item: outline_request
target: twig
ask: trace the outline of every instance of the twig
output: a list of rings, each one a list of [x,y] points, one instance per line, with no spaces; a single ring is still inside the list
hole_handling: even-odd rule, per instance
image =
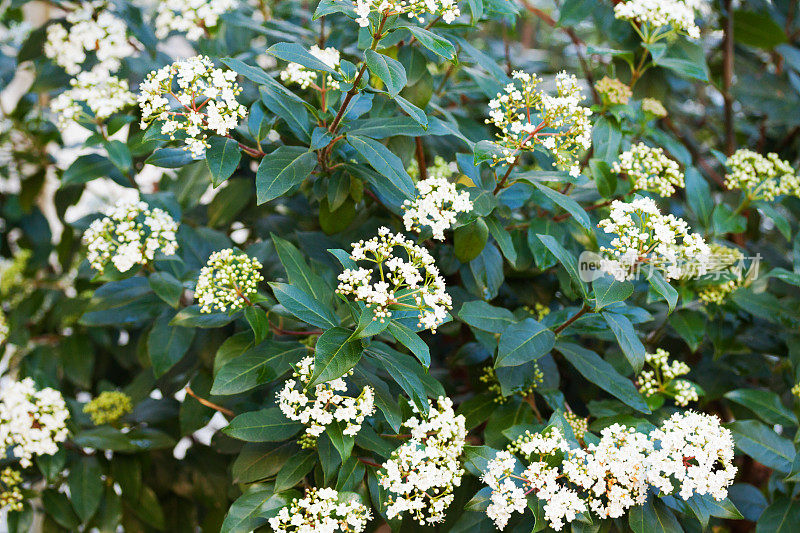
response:
[[[416,153],[416,157],[418,165],[419,173],[419,179],[424,181],[428,177],[426,164],[425,157],[424,148],[421,137],[415,137]]]
[[[377,468],[382,468],[382,465],[381,465],[370,460],[360,457],[359,456],[358,461],[366,465],[371,466]]]
[[[731,88],[733,76],[734,58],[734,50],[732,0],[725,0],[725,4],[726,16],[723,31],[723,51],[724,55],[723,64],[723,87],[724,109],[725,131],[725,151],[728,156],[732,155],[735,150],[735,137],[733,103],[733,98],[731,92]]]
[[[188,384],[185,388],[186,393],[193,397],[200,403],[205,406],[215,410],[229,417],[234,417],[235,413],[229,409],[225,408],[198,396],[191,388]]]
[[[579,318],[589,311],[590,308],[588,304],[584,303],[582,308],[561,325],[554,329],[554,333],[557,335],[559,334]]]

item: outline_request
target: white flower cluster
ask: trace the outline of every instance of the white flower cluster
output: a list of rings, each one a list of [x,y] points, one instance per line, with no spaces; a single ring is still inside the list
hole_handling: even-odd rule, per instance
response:
[[[461,15],[457,0],[354,0],[355,11],[358,16],[355,20],[362,27],[367,27],[369,23],[369,15],[371,11],[376,11],[386,16],[407,14],[408,18],[424,21],[423,15],[428,14],[440,16],[445,23],[450,24]]]
[[[294,83],[299,85],[301,89],[305,89],[310,86],[317,90],[323,89],[316,84],[319,72],[305,67],[306,66],[291,62],[280,74],[280,79],[288,83]],[[333,47],[329,47],[322,49],[318,45],[314,45],[309,49],[309,53],[333,69],[338,71],[341,59],[339,50]],[[321,73],[325,76],[323,86],[327,89],[338,90],[340,86],[338,81],[333,78],[331,74]]]
[[[420,414],[414,405],[415,416],[405,421],[403,425],[410,433],[410,439],[394,451],[378,473],[380,485],[387,491],[386,514],[390,520],[407,512],[421,525],[432,525],[444,520],[446,510],[454,499],[453,489],[459,486],[464,471],[459,462],[464,449],[466,432],[464,415],[455,415],[452,402],[449,398],[439,397],[436,409],[431,405],[427,415]]]
[[[458,213],[465,213],[471,211],[473,207],[467,191],[457,192],[455,184],[448,181],[448,177],[454,172],[454,164],[449,165],[439,156],[427,179],[416,182],[417,196],[413,201],[406,200],[403,205],[403,220],[407,231],[421,232],[424,226],[430,227],[435,240],[444,240],[444,231],[450,228],[455,222]],[[449,171],[443,175],[440,169],[443,165]]]
[[[201,307],[201,313],[233,311],[250,304],[249,298],[256,294],[258,283],[265,280],[259,271],[263,268],[259,261],[242,253],[238,253],[232,249],[224,249],[211,254],[205,266],[200,271],[195,290],[195,298]]]
[[[336,490],[329,488],[309,488],[302,499],[296,498],[288,505],[280,509],[277,515],[268,520],[270,526],[275,533],[334,533],[338,531],[350,533],[359,533],[365,530],[367,524],[372,517],[370,510],[351,494],[339,494]]]
[[[31,459],[36,455],[54,455],[58,450],[58,443],[65,441],[69,432],[66,425],[69,415],[65,402],[60,392],[52,388],[36,389],[34,382],[30,377],[25,379],[5,384],[0,391],[0,458],[9,454],[19,460],[21,467],[26,468],[32,464]]]
[[[135,265],[144,265],[153,260],[158,250],[165,255],[173,255],[177,252],[176,232],[179,226],[168,213],[159,208],[150,208],[144,201],[127,201],[123,200],[107,211],[104,218],[93,221],[83,236],[83,242],[88,246],[87,259],[93,268],[102,273],[110,262],[120,272],[126,272]]]
[[[488,464],[483,479],[491,489],[491,500],[486,512],[499,529],[503,529],[514,512],[524,512],[527,503],[526,496],[532,493],[544,503],[544,516],[554,530],[559,530],[582,513],[593,514],[600,518],[619,518],[631,507],[645,504],[649,486],[654,486],[664,494],[672,494],[676,489],[671,480],[678,481],[680,498],[687,499],[694,494],[709,494],[717,500],[724,499],[737,469],[733,465],[733,441],[729,431],[721,426],[717,417],[693,412],[677,413],[648,435],[618,424],[602,429],[598,443],[581,448],[572,447],[557,428],[551,427],[542,434],[526,434],[516,441],[508,451],[500,451]],[[523,468],[515,453],[530,463]]]
[[[358,397],[345,396],[348,387],[343,377],[319,384],[311,389],[309,385],[314,371],[314,358],[309,356],[300,360],[293,374],[293,379],[289,379],[277,396],[278,406],[287,418],[306,424],[305,437],[301,441],[302,447],[313,447],[316,440],[325,430],[326,426],[336,422],[344,423],[343,435],[354,436],[358,433],[365,418],[374,412],[374,390],[366,385]]]
[[[338,276],[339,282],[336,292],[342,295],[352,295],[355,299],[373,307],[374,319],[382,321],[393,316],[390,307],[416,309],[419,314],[419,326],[434,331],[446,318],[448,309],[452,308],[452,300],[445,290],[445,283],[429,252],[423,247],[417,245],[402,235],[392,233],[387,227],[380,227],[378,236],[366,241],[362,240],[352,244],[350,258],[354,261],[367,261],[377,265],[380,280],[372,283],[373,270],[364,268],[346,269]],[[394,255],[394,248],[403,248],[408,260]]]
[[[577,176],[580,172],[578,152],[589,148],[591,141],[590,109],[579,104],[584,98],[575,76],[562,72],[556,76],[557,96],[552,96],[536,88],[542,80],[536,75],[515,71],[512,77],[520,84],[509,83],[502,92],[489,102],[490,113],[486,123],[494,125],[501,130],[497,135],[504,154],[495,158],[495,163],[504,162],[512,165],[521,151],[533,151],[537,144],[551,152],[558,166],[569,170],[571,176]]]
[[[645,360],[652,370],[642,370],[637,379],[638,391],[647,397],[662,394],[672,397],[677,405],[686,406],[690,402],[698,402],[698,389],[694,384],[686,380],[675,378],[690,373],[690,368],[686,363],[677,360],[669,361],[670,353],[658,347],[654,353],[646,353]]]
[[[740,250],[717,243],[710,243],[711,252],[709,270],[714,272],[713,278],[709,284],[702,285],[698,290],[698,298],[705,303],[722,304],[729,294],[739,288],[744,280],[742,263],[745,256]]]
[[[641,31],[645,35],[651,35],[652,31],[669,25],[676,31],[682,32],[693,38],[700,38],[700,29],[695,23],[695,10],[704,11],[703,3],[707,0],[628,0],[616,4],[614,8],[616,19],[630,20],[633,25],[640,25],[644,27]]]
[[[71,88],[58,95],[51,103],[51,110],[59,115],[58,118],[59,126],[63,128],[71,121],[80,117],[83,111],[81,104],[85,102],[96,119],[105,119],[129,106],[136,105],[136,96],[130,92],[128,82],[111,75],[107,71],[99,70],[83,71],[70,81]]]
[[[47,39],[44,46],[45,55],[61,66],[71,75],[77,75],[81,70],[81,64],[87,60],[87,52],[93,52],[98,62],[94,70],[116,71],[120,67],[121,59],[131,56],[136,52],[135,41],[127,35],[127,24],[110,10],[109,2],[102,0],[91,0],[65,6],[69,9],[65,19],[69,26],[69,30],[59,23],[51,24],[47,29]]]
[[[783,160],[775,153],[768,153],[766,157],[756,152],[746,149],[739,149],[727,159],[726,164],[730,171],[725,177],[725,185],[729,190],[742,189],[750,200],[763,200],[770,201],[781,195],[800,196],[800,179],[788,161]]]
[[[650,438],[654,445],[654,449],[649,458],[648,481],[666,495],[678,489],[681,498],[685,500],[696,494],[708,494],[718,501],[727,497],[727,488],[733,481],[737,469],[732,463],[734,456],[734,442],[730,431],[720,425],[719,419],[715,416],[690,411],[685,413],[675,413],[658,428],[650,433]]]
[[[666,117],[668,113],[666,109],[662,103],[658,99],[652,98],[643,98],[641,102],[641,108],[643,112],[648,113],[652,115],[657,118],[662,118]]]
[[[617,79],[605,76],[595,84],[595,88],[607,104],[624,105],[628,103],[632,95],[632,90],[629,86]]]
[[[234,0],[158,0],[157,5],[157,11],[155,21],[155,33],[157,38],[164,39],[172,31],[177,31],[185,34],[187,39],[195,41],[201,37],[211,28],[216,27],[220,15],[234,8],[238,2]]]
[[[667,280],[685,276],[690,272],[701,275],[706,272],[710,249],[700,234],[692,233],[685,221],[670,214],[666,215],[661,214],[655,202],[649,198],[638,198],[629,203],[616,200],[612,203],[609,216],[598,224],[606,233],[617,235],[611,242],[611,248],[601,247],[601,251],[605,256],[601,263],[601,269],[621,281],[635,277],[637,266],[646,265],[661,270]]]
[[[235,99],[242,89],[235,81],[236,72],[214,68],[212,61],[207,56],[194,56],[149,73],[140,87],[139,104],[142,111],[142,129],[154,121],[163,121],[160,132],[174,139],[177,131],[184,131],[187,136],[185,140],[186,146],[195,157],[202,157],[208,145],[206,131],[212,131],[219,135],[224,136],[237,126],[239,119],[246,116],[247,108]],[[166,96],[170,96],[181,106],[176,110],[172,110],[170,100]],[[178,92],[173,92],[173,83],[177,84]]]
[[[652,192],[664,197],[668,197],[674,194],[677,187],[684,188],[684,174],[680,171],[678,163],[668,157],[661,148],[652,148],[640,142],[621,154],[612,167],[613,172],[626,174],[631,181],[631,189]]]

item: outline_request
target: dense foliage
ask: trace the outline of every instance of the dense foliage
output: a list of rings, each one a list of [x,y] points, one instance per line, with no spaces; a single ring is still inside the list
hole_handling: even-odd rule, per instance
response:
[[[800,386],[800,198],[800,8],[795,0],[319,0],[96,0],[83,2],[0,0],[0,504],[9,531],[473,531],[731,531],[788,532],[800,529],[800,456],[797,451]]]

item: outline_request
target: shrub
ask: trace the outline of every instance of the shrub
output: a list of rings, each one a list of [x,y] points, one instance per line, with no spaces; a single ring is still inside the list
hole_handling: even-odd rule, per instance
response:
[[[0,274],[0,502],[9,531],[494,531],[744,531],[795,531],[800,525],[797,454],[800,293],[798,135],[800,128],[800,14],[791,1],[585,0],[275,1],[266,0],[33,2],[0,2],[0,113]]]

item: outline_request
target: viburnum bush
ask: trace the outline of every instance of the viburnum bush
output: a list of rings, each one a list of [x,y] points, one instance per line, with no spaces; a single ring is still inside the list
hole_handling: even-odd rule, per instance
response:
[[[318,0],[141,0],[43,1],[1,0],[0,15],[0,523],[1,531],[469,532],[794,532],[800,530],[800,237],[800,8],[795,0]]]

